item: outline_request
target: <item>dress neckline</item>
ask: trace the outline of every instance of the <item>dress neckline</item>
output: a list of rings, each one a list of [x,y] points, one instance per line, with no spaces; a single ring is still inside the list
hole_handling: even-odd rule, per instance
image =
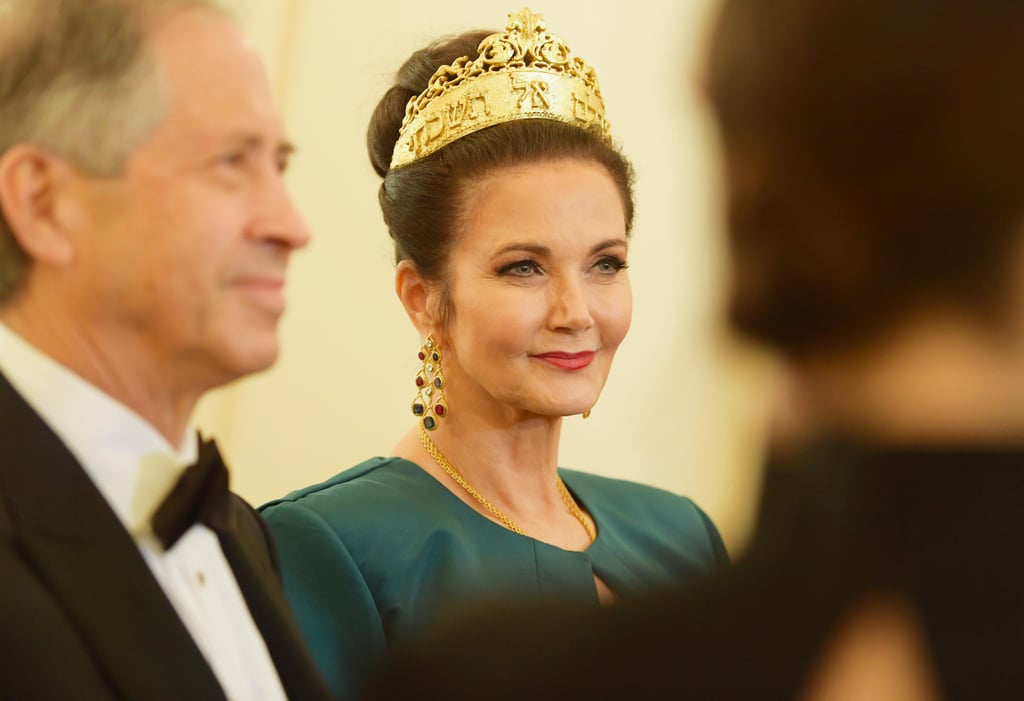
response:
[[[602,541],[602,530],[599,517],[579,494],[573,483],[574,475],[570,472],[558,467],[558,473],[580,508],[586,512],[594,521],[597,533],[595,540],[582,550],[569,550],[528,535],[516,533],[474,509],[432,474],[417,463],[409,459],[397,456],[391,456],[385,459],[394,464],[403,463],[412,468],[429,484],[434,488],[441,490],[447,498],[457,503],[462,513],[469,513],[509,536],[516,539],[525,539],[534,543],[568,553],[576,553],[589,555],[594,548]]]

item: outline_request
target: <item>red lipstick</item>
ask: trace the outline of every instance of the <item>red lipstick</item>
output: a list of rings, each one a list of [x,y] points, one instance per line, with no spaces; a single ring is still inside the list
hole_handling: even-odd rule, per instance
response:
[[[535,355],[534,357],[560,369],[567,370],[579,370],[588,366],[597,354],[593,351],[585,351],[576,353],[558,352],[552,352]]]

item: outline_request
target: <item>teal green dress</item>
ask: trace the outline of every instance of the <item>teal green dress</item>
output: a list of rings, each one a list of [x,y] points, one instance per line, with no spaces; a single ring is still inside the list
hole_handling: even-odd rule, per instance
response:
[[[727,560],[723,542],[711,521],[691,500],[655,488],[564,469],[559,471],[566,486],[597,523],[598,537],[584,552],[569,551],[515,533],[479,514],[421,468],[401,458],[377,458],[368,460],[320,484],[297,491],[260,508],[277,544],[286,592],[313,655],[330,686],[341,699],[353,698],[389,645],[457,615],[466,606],[485,606],[488,599],[578,602],[598,605],[595,574],[622,598],[699,577]]]

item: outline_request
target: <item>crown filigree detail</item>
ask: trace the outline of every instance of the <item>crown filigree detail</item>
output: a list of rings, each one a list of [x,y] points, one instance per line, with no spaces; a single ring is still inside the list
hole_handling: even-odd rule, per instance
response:
[[[515,120],[536,118],[556,120],[585,128],[596,127],[606,141],[611,142],[610,129],[596,75],[593,69],[573,53],[561,37],[548,32],[543,17],[524,7],[520,12],[509,14],[505,32],[491,34],[480,43],[477,57],[462,57],[438,69],[431,78],[425,91],[409,101],[391,162],[392,169],[403,166],[428,155],[462,137],[490,126]]]

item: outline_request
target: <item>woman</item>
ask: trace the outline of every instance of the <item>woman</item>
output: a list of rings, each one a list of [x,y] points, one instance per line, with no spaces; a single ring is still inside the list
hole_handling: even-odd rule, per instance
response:
[[[768,475],[760,522],[749,550],[728,573],[676,594],[593,613],[553,611],[496,614],[425,646],[382,677],[378,698],[472,698],[474,690],[488,689],[490,699],[639,698],[761,699],[1024,699],[1024,556],[1015,536],[1024,530],[1024,162],[1024,4],[993,0],[938,2],[934,0],[726,0],[712,45],[708,87],[721,129],[726,164],[732,273],[731,316],[737,329],[780,352],[792,379]],[[500,648],[486,637],[500,629]]]
[[[384,217],[396,245],[398,295],[423,340],[412,411],[417,423],[386,458],[376,458],[263,508],[281,554],[287,592],[316,658],[338,694],[351,694],[388,645],[483,599],[555,600],[596,604],[692,579],[726,560],[723,545],[711,521],[690,500],[644,486],[557,468],[562,417],[588,413],[597,400],[631,317],[631,291],[626,269],[633,210],[631,167],[612,145],[594,73],[526,9],[511,17],[505,34],[469,33],[415,52],[377,108],[367,133],[371,160],[383,180],[379,195]]]

